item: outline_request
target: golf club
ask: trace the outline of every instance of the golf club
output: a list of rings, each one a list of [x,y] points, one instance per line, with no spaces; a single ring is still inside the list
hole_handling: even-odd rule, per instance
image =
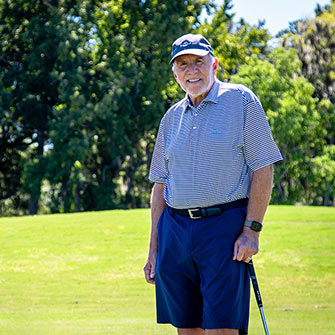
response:
[[[263,324],[266,335],[269,335],[269,333],[265,317],[263,309],[263,306],[260,292],[258,284],[254,267],[252,260],[250,260],[250,261],[248,264],[248,268],[254,291],[257,304],[259,308]]]

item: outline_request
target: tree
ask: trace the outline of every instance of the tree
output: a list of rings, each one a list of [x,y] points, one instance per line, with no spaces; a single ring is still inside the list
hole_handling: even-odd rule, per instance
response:
[[[60,78],[58,90],[59,100],[54,109],[55,122],[50,125],[50,140],[51,146],[47,154],[47,178],[50,182],[54,210],[68,211],[77,210],[96,210],[120,207],[131,207],[148,206],[150,187],[147,177],[152,147],[159,120],[167,108],[169,96],[166,92],[167,80],[171,75],[170,67],[168,63],[172,41],[196,23],[202,9],[207,5],[207,1],[192,1],[186,2],[172,1],[166,4],[154,1],[125,1],[100,1],[95,3],[89,22],[79,11],[74,21],[81,27],[71,26],[71,36],[78,35],[77,41],[82,41],[74,47],[72,41],[65,42],[65,46],[71,45],[74,55],[81,53],[80,64],[75,65],[64,56],[73,71],[58,70],[63,63],[58,64],[54,74]],[[80,29],[90,33],[83,37]]]
[[[12,147],[16,155],[20,155],[20,159],[12,160],[18,164],[16,178],[22,185],[22,192],[29,194],[29,214],[37,214],[41,184],[44,177],[44,151],[49,139],[49,126],[54,119],[53,110],[59,99],[58,91],[59,77],[55,76],[55,66],[61,55],[59,47],[67,36],[71,35],[71,30],[64,30],[64,22],[71,20],[75,14],[79,1],[74,0],[52,1],[41,0],[32,2],[20,0],[16,1],[2,1],[0,14],[1,24],[0,30],[2,51],[0,62],[0,70],[2,82],[1,101],[3,130],[1,134],[4,151],[9,152],[8,147]],[[15,184],[11,177],[9,183]],[[7,180],[10,175],[6,172]],[[21,149],[25,154],[20,154]],[[20,180],[20,176],[26,177]]]
[[[300,21],[298,24],[295,41],[298,51],[298,55],[302,62],[302,71],[304,75],[315,87],[315,94],[320,100],[325,99],[329,99],[334,105],[335,101],[335,60],[333,56],[335,52],[335,3],[333,0],[331,6],[327,6],[323,11],[318,6],[318,11],[319,15],[313,20]]]
[[[310,200],[313,204],[317,204],[330,205],[334,203],[332,199],[333,195],[328,191],[335,188],[331,172],[332,166],[331,160],[335,160],[333,153],[335,126],[335,60],[334,56],[335,52],[335,1],[332,0],[330,5],[322,7],[318,5],[315,11],[316,17],[310,20],[300,20],[291,24],[290,29],[282,32],[279,36],[282,40],[285,47],[294,47],[297,51],[298,56],[302,63],[302,73],[307,80],[312,83],[315,89],[313,95],[317,100],[318,110],[320,117],[320,125],[323,130],[323,136],[325,143],[323,147],[313,161],[314,166],[312,176],[316,178],[315,185],[313,192],[315,198]],[[322,182],[317,181],[317,177],[323,174],[322,170],[330,172],[328,178],[323,178]],[[321,169],[320,162],[325,164]],[[316,173],[318,167],[320,170],[319,174]]]
[[[171,72],[168,64],[171,43],[178,36],[198,25],[198,18],[203,8],[209,9],[211,1],[199,0],[181,2],[176,0],[165,3],[148,0],[101,1],[97,0],[41,0],[33,2],[18,0],[1,2],[1,46],[3,52],[0,59],[1,93],[1,150],[3,162],[0,175],[2,184],[8,184],[7,192],[1,194],[2,198],[29,195],[30,214],[37,213],[42,183],[48,185],[47,202],[52,211],[86,210],[148,205],[148,197],[142,195],[148,192],[150,186],[143,176],[147,174],[154,137],[159,120],[176,92],[167,88]],[[16,163],[12,167],[9,162]]]
[[[312,160],[312,172],[315,182],[316,187],[314,187],[313,192],[311,199],[311,203],[315,205],[335,206],[335,145],[324,146],[323,152]]]
[[[168,107],[166,88],[172,75],[169,63],[171,43],[179,36],[196,24],[202,8],[206,5],[207,1],[190,1],[186,2],[174,1],[165,2],[125,0],[102,2],[95,14],[95,26],[93,37],[95,45],[92,49],[92,63],[91,76],[87,83],[90,94],[88,100],[92,105],[94,118],[91,124],[92,135],[99,139],[95,146],[95,164],[85,163],[90,175],[95,175],[95,182],[87,184],[86,190],[95,197],[94,208],[99,209],[103,208],[148,206],[148,196],[142,196],[150,193],[150,183],[142,177],[147,174],[153,140],[160,119]]]
[[[278,36],[282,39],[283,47],[292,47],[298,50],[298,56],[302,63],[302,73],[307,80],[312,83],[315,89],[313,96],[319,100],[320,104],[319,110],[322,116],[323,128],[327,131],[326,138],[328,145],[334,144],[335,122],[334,114],[335,112],[335,60],[334,56],[335,52],[335,1],[332,0],[330,5],[323,7],[318,5],[315,11],[316,17],[310,20],[300,20],[292,23],[290,29],[284,31]],[[328,104],[328,99],[331,105]]]
[[[251,55],[268,54],[267,42],[271,37],[266,29],[264,29],[264,22],[260,22],[257,26],[251,26],[242,19],[237,23],[234,22],[234,13],[228,13],[233,9],[232,0],[225,0],[222,6],[215,11],[213,19],[210,23],[206,22],[201,26],[199,30],[210,42],[219,61],[219,70],[218,77],[222,80],[229,80],[232,75],[236,74],[240,65],[249,63]]]
[[[232,81],[244,84],[252,89],[260,99],[269,121],[275,139],[285,160],[275,168],[274,190],[272,200],[276,203],[287,203],[294,204],[298,202],[309,204],[313,201],[313,194],[317,188],[315,171],[313,161],[322,150],[324,143],[324,131],[321,126],[321,117],[317,110],[317,99],[312,97],[314,90],[313,86],[302,76],[301,68],[302,64],[299,60],[294,49],[286,50],[282,48],[277,48],[270,55],[268,60],[260,60],[256,56],[252,57],[250,64],[241,66],[238,74],[232,77]]]

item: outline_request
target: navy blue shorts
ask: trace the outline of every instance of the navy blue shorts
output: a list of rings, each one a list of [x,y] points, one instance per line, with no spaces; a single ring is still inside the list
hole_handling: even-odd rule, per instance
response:
[[[192,219],[173,213],[171,208],[167,207],[162,214],[158,223],[158,249],[155,276],[157,319],[157,323],[169,323],[178,328],[189,328],[218,329],[222,328],[239,329],[241,334],[247,334],[248,328],[250,293],[250,281],[246,263],[233,261],[234,243],[241,231],[246,214],[246,207],[230,209],[225,211],[220,215],[199,219]]]

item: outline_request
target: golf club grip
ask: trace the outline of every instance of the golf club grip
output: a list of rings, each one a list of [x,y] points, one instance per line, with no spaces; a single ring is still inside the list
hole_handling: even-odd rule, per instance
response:
[[[255,294],[256,299],[258,307],[262,307],[263,306],[260,292],[257,280],[255,271],[252,260],[250,260],[250,261],[248,264],[248,268],[250,276]]]

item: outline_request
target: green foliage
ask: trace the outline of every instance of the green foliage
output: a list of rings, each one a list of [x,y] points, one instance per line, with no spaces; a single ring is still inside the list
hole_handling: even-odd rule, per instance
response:
[[[294,23],[289,31],[284,31],[281,35],[284,47],[290,46],[296,49],[298,56],[302,63],[301,71],[304,77],[313,85],[314,89],[313,95],[317,100],[317,110],[320,117],[320,127],[322,131],[319,135],[322,140],[324,145],[316,151],[315,155],[311,160],[311,169],[308,173],[309,185],[303,185],[308,189],[307,194],[308,202],[312,204],[334,205],[334,194],[329,190],[334,190],[333,171],[333,167],[332,163],[335,159],[332,149],[334,144],[335,122],[335,60],[334,56],[335,52],[335,2],[332,0],[330,5],[316,7],[316,18],[309,20],[300,20]],[[324,175],[323,171],[329,172],[329,177],[320,179],[320,175]]]
[[[219,70],[218,77],[222,80],[229,80],[230,77],[237,72],[240,65],[242,64],[249,63],[250,58],[252,55],[267,54],[267,43],[270,38],[267,30],[263,28],[263,23],[261,22],[256,26],[251,26],[242,19],[235,25],[233,19],[235,14],[227,13],[233,9],[232,0],[225,0],[223,4],[215,13],[211,23],[206,22],[200,27],[199,32],[208,38],[214,50],[215,57],[218,57],[219,63]]]
[[[61,84],[58,72],[67,70],[68,58],[78,58],[72,49],[76,49],[77,44],[75,40],[82,41],[71,30],[71,22],[75,22],[74,18],[77,13],[79,1],[39,1],[29,2],[21,0],[17,1],[3,1],[0,14],[1,22],[0,30],[2,54],[0,66],[1,86],[1,117],[2,127],[1,140],[5,148],[15,145],[22,159],[13,161],[18,163],[16,180],[20,183],[21,191],[30,195],[29,210],[31,214],[37,213],[41,184],[47,164],[42,164],[45,146],[49,140],[50,124],[55,123],[54,107],[60,99],[58,89]],[[68,49],[63,47],[72,44]],[[83,1],[82,7],[88,2]],[[8,148],[3,151],[8,152]],[[8,175],[7,170],[4,174]]]
[[[156,132],[159,120],[167,108],[166,96],[164,92],[167,83],[161,79],[171,77],[171,70],[168,61],[170,54],[170,45],[175,38],[196,23],[206,1],[193,1],[189,3],[176,1],[165,3],[154,1],[125,1],[102,2],[96,7],[92,20],[93,28],[90,33],[90,65],[84,82],[78,84],[78,97],[65,104],[64,113],[73,110],[73,114],[79,109],[86,114],[87,121],[78,123],[85,127],[87,147],[83,152],[84,157],[72,157],[71,162],[78,160],[82,163],[84,179],[81,183],[83,199],[92,198],[93,202],[83,203],[79,209],[105,209],[119,207],[129,207],[148,206],[148,197],[142,195],[150,193],[150,185],[143,175],[147,175],[150,161],[150,153],[147,149],[152,148],[153,139],[152,134]],[[78,155],[77,146],[74,142],[74,152]],[[98,138],[96,142],[92,143],[92,138]],[[118,189],[121,179],[122,189]],[[78,104],[72,103],[78,100]],[[54,150],[59,149],[55,145]]]
[[[5,215],[45,212],[64,212],[121,208],[149,207],[150,187],[147,177],[158,124],[165,111],[184,94],[173,78],[169,61],[172,41],[186,32],[200,32],[210,40],[220,64],[219,79],[240,81],[253,89],[259,96],[266,110],[275,137],[286,159],[276,172],[275,202],[319,204],[334,205],[333,151],[335,127],[334,108],[335,77],[334,66],[334,1],[328,6],[316,8],[316,20],[301,20],[291,24],[290,31],[281,32],[282,45],[289,50],[275,48],[272,53],[268,43],[270,36],[262,21],[252,27],[242,19],[238,22],[234,21],[232,0],[225,0],[218,9],[213,0],[168,1],[144,0],[56,0],[18,1],[0,0],[0,214]],[[204,9],[213,16],[211,22],[199,23],[199,16]],[[317,171],[322,165],[329,177],[323,178],[320,186],[320,175]]]
[[[312,160],[312,172],[315,185],[320,185],[312,189],[313,193],[311,197],[311,202],[314,204],[322,204],[326,206],[335,206],[335,145],[330,145],[324,147],[322,152]]]
[[[327,98],[331,100],[334,105],[335,101],[335,60],[334,56],[335,48],[335,12],[328,12],[326,11],[314,20],[308,21],[300,22],[298,26],[297,47],[299,53],[299,57],[303,63],[303,72],[306,77],[314,85],[316,90],[315,94],[320,99]]]
[[[42,0],[31,2],[20,0],[15,2],[7,1],[1,2],[1,43],[2,53],[0,73],[1,79],[1,138],[3,158],[0,175],[2,185],[9,181],[8,190],[0,195],[5,199],[18,194],[30,196],[29,211],[32,215],[37,212],[43,182],[47,183],[49,190],[42,200],[51,211],[62,212],[129,207],[148,206],[150,187],[147,177],[154,138],[160,118],[175,97],[174,92],[166,88],[166,81],[161,78],[172,78],[169,63],[171,43],[179,35],[199,25],[198,18],[203,8],[209,9],[210,1],[200,0],[181,2],[176,0],[167,2],[131,0],[115,1],[84,0],[52,1]],[[16,181],[10,177],[17,173]]]
[[[324,131],[321,125],[321,117],[317,110],[317,99],[312,97],[314,88],[301,74],[301,64],[294,49],[286,50],[282,48],[276,48],[269,56],[269,60],[260,60],[256,56],[252,57],[250,64],[241,66],[238,74],[232,77],[232,81],[244,84],[252,89],[260,99],[266,113],[276,141],[284,158],[284,162],[278,165],[275,171],[275,189],[273,193],[273,201],[280,203],[294,203],[298,202],[309,203],[313,200],[313,190],[315,186],[315,178],[312,161],[322,149],[324,144]]]

